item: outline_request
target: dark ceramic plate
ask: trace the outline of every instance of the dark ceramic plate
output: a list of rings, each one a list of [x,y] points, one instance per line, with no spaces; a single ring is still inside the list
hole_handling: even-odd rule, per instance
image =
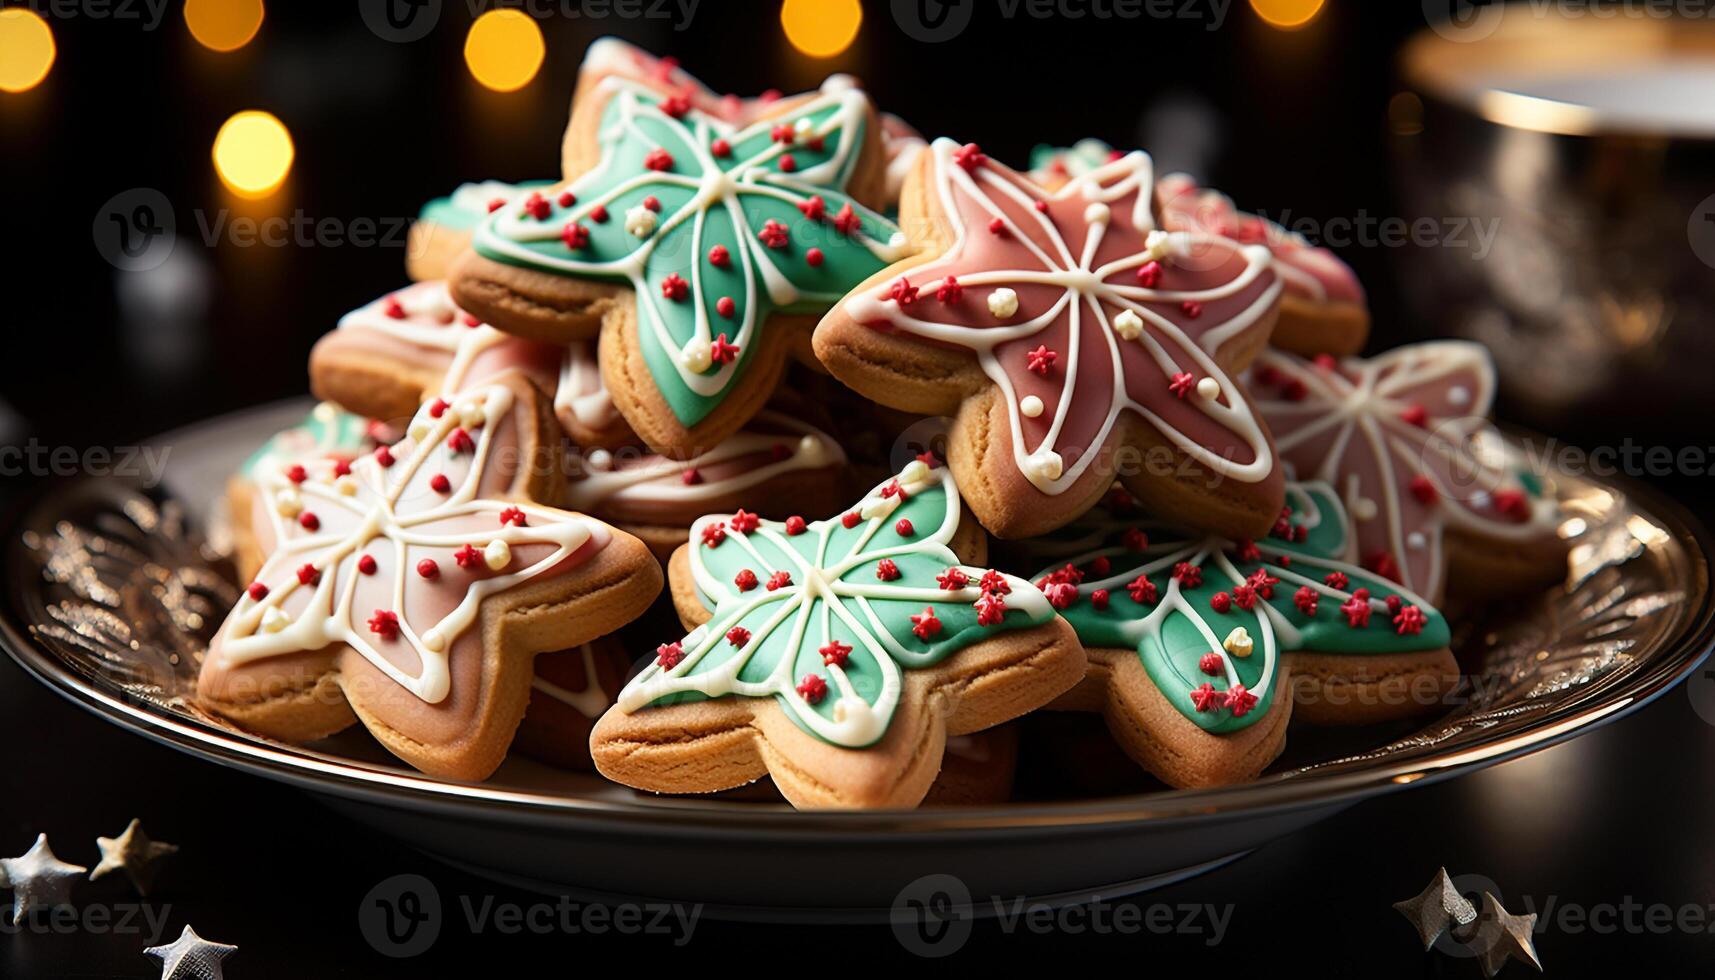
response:
[[[303,416],[297,401],[211,421],[158,439],[170,449],[165,487],[147,495],[117,481],[87,480],[53,487],[23,508],[1,542],[9,587],[0,615],[0,643],[49,689],[116,724],[193,755],[304,788],[337,809],[477,873],[558,892],[708,903],[717,913],[833,917],[886,911],[907,884],[929,874],[955,874],[981,905],[991,896],[1063,900],[1120,894],[1209,868],[1369,797],[1460,774],[1570,739],[1635,710],[1688,676],[1715,643],[1706,534],[1682,509],[1648,491],[1560,475],[1551,482],[1578,537],[1566,586],[1460,626],[1454,649],[1476,681],[1433,722],[1403,730],[1295,731],[1287,758],[1252,784],[1192,791],[1141,788],[1099,796],[1025,777],[1026,798],[996,806],[854,813],[795,812],[785,806],[726,800],[648,798],[588,776],[513,759],[485,784],[452,783],[400,768],[359,733],[309,747],[289,746],[238,732],[194,709],[185,696],[208,637],[235,592],[217,550],[199,531],[227,473],[266,436]]]

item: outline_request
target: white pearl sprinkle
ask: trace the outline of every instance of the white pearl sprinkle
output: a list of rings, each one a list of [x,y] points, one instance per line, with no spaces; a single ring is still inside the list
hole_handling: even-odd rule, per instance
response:
[[[707,371],[713,363],[709,345],[706,341],[692,340],[682,350],[680,356],[681,363],[688,369],[694,373],[701,373]]]
[[[1471,399],[1471,393],[1465,386],[1454,386],[1447,391],[1447,398],[1450,404],[1461,407],[1467,405]]]
[[[1419,532],[1413,532],[1407,537],[1406,542],[1408,547],[1415,550],[1421,550],[1427,546],[1427,540],[1423,533]]]
[[[1060,455],[1051,451],[1043,451],[1029,457],[1027,463],[1032,473],[1048,480],[1056,480],[1062,475],[1064,462]]]
[[[590,469],[604,471],[610,470],[613,465],[613,457],[609,451],[602,449],[598,449],[590,451],[585,458],[586,462]]]
[[[483,555],[484,562],[489,569],[497,572],[505,568],[511,561],[511,552],[508,543],[501,539],[494,539],[484,548]]]
[[[283,516],[289,518],[296,517],[303,509],[302,498],[295,489],[289,487],[281,489],[277,494],[275,502],[277,512]]]
[[[637,238],[644,238],[651,234],[656,228],[656,213],[644,206],[638,205],[626,210],[624,226],[627,232]]]
[[[1358,521],[1365,522],[1375,519],[1378,513],[1377,503],[1366,497],[1357,497],[1351,503],[1351,514]]]
[[[1207,400],[1213,401],[1221,395],[1221,387],[1218,381],[1212,377],[1205,376],[1197,382],[1196,390],[1199,396]]]
[[[1045,406],[1041,399],[1034,395],[1029,395],[1020,401],[1020,411],[1025,417],[1032,418],[1038,417],[1043,413]]]
[[[261,621],[261,629],[267,633],[278,633],[287,627],[291,621],[290,615],[276,606],[267,608],[264,612]]]
[[[342,476],[337,478],[334,484],[336,491],[343,496],[355,496],[358,489],[358,485],[355,479],[350,476]]]
[[[1140,337],[1143,331],[1143,322],[1136,312],[1127,309],[1122,311],[1112,320],[1112,328],[1123,340],[1134,341]]]
[[[987,304],[991,314],[1000,319],[1010,318],[1017,313],[1019,305],[1017,293],[1011,288],[1002,287],[991,292],[987,298]]]
[[[1224,640],[1223,647],[1227,652],[1238,658],[1248,658],[1254,650],[1254,641],[1244,626],[1240,626],[1233,629]]]
[[[1084,213],[1084,220],[1090,224],[1105,224],[1110,220],[1111,210],[1107,204],[1100,202],[1095,202],[1088,205]]]
[[[419,443],[425,440],[429,433],[429,427],[427,423],[419,419],[412,422],[407,431],[407,433],[412,440]]]

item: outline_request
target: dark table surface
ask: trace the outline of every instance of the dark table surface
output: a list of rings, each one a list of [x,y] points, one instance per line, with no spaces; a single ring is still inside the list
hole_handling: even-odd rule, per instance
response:
[[[1715,798],[1708,775],[1715,766],[1715,736],[1688,690],[1679,688],[1631,718],[1549,750],[1456,780],[1365,803],[1211,873],[1139,896],[1067,912],[1046,927],[980,920],[948,965],[1064,963],[1066,955],[1133,957],[1140,968],[1215,974],[1265,962],[1293,962],[1335,975],[1479,977],[1475,961],[1424,953],[1409,925],[1390,905],[1421,890],[1439,867],[1493,881],[1511,912],[1545,911],[1535,942],[1550,977],[1599,976],[1641,964],[1715,965]],[[114,836],[135,816],[153,836],[182,846],[132,931],[81,929],[0,934],[0,977],[157,977],[142,948],[175,937],[186,922],[207,938],[240,946],[227,965],[230,977],[421,977],[470,969],[510,976],[565,975],[587,964],[738,963],[783,970],[843,950],[870,963],[921,964],[885,924],[829,926],[698,921],[692,934],[473,932],[462,908],[536,904],[547,900],[449,868],[378,832],[351,824],[297,791],[189,758],[111,726],[48,693],[8,660],[0,666],[0,742],[10,759],[0,770],[0,854],[19,855],[45,830],[61,859],[93,866],[96,836]],[[419,959],[389,959],[369,945],[359,927],[359,907],[374,886],[400,873],[431,880],[447,910],[437,943]],[[74,892],[77,907],[123,907],[138,900],[120,883],[106,878]],[[1114,925],[1152,920],[1167,932],[1123,932]],[[1715,680],[1700,671],[1701,703],[1715,706]],[[150,936],[150,920],[163,925],[165,938]],[[1529,973],[1516,963],[1504,975]]]

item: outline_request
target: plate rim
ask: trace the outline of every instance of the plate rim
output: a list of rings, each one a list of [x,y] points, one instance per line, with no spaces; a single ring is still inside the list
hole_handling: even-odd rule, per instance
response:
[[[884,829],[891,837],[995,831],[1052,833],[1072,825],[1114,832],[1144,822],[1161,827],[1219,819],[1250,819],[1342,804],[1447,779],[1549,747],[1623,718],[1651,703],[1691,675],[1715,650],[1715,601],[1710,563],[1715,543],[1696,516],[1666,494],[1628,477],[1586,481],[1624,495],[1682,546],[1701,601],[1665,645],[1671,653],[1624,680],[1625,692],[1598,689],[1551,710],[1524,730],[1456,750],[1357,771],[1285,779],[1269,777],[1229,786],[1159,791],[1089,800],[1032,801],[965,807],[849,811],[795,810],[786,804],[739,803],[699,798],[643,797],[627,800],[542,792],[455,781],[288,748],[169,715],[154,706],[105,689],[69,666],[31,637],[14,594],[0,605],[0,647],[36,681],[78,706],[115,725],[192,756],[315,792],[397,808],[432,810],[525,822],[576,820],[591,825],[671,824],[680,835],[692,831],[714,836],[785,832],[815,836],[867,836]],[[47,481],[21,494],[0,523],[7,550],[18,548],[22,526],[64,486],[86,478]],[[174,430],[184,434],[285,402],[240,411]]]

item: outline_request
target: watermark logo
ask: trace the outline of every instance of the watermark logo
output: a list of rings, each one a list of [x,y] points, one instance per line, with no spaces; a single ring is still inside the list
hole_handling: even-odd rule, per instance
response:
[[[359,0],[359,13],[362,20],[371,32],[383,40],[395,43],[411,43],[425,38],[439,22],[442,11],[442,0]]]
[[[974,5],[972,0],[892,0],[891,7],[894,19],[904,33],[915,40],[926,43],[938,43],[950,40],[962,34],[971,21]]]
[[[176,217],[171,203],[162,192],[154,188],[138,187],[115,194],[97,210],[92,225],[92,237],[98,253],[109,263],[122,271],[139,272],[151,270],[163,264],[171,254],[176,240]]]
[[[1701,201],[1693,211],[1688,224],[1688,236],[1691,248],[1700,261],[1711,268],[1715,268],[1715,193]]]
[[[963,881],[953,875],[933,874],[918,878],[905,886],[895,899],[890,912],[890,923],[900,944],[915,955],[926,958],[942,958],[958,952],[968,941],[972,928],[972,896]]]
[[[407,958],[417,956],[429,950],[439,938],[442,921],[442,910],[439,892],[429,880],[419,875],[406,874],[393,877],[381,882],[366,895],[359,909],[359,927],[364,937],[377,952],[393,958]]]
[[[1471,43],[1486,39],[1498,30],[1505,15],[1502,5],[1488,0],[1422,0],[1423,13],[1428,24],[1441,38],[1460,43]]]

